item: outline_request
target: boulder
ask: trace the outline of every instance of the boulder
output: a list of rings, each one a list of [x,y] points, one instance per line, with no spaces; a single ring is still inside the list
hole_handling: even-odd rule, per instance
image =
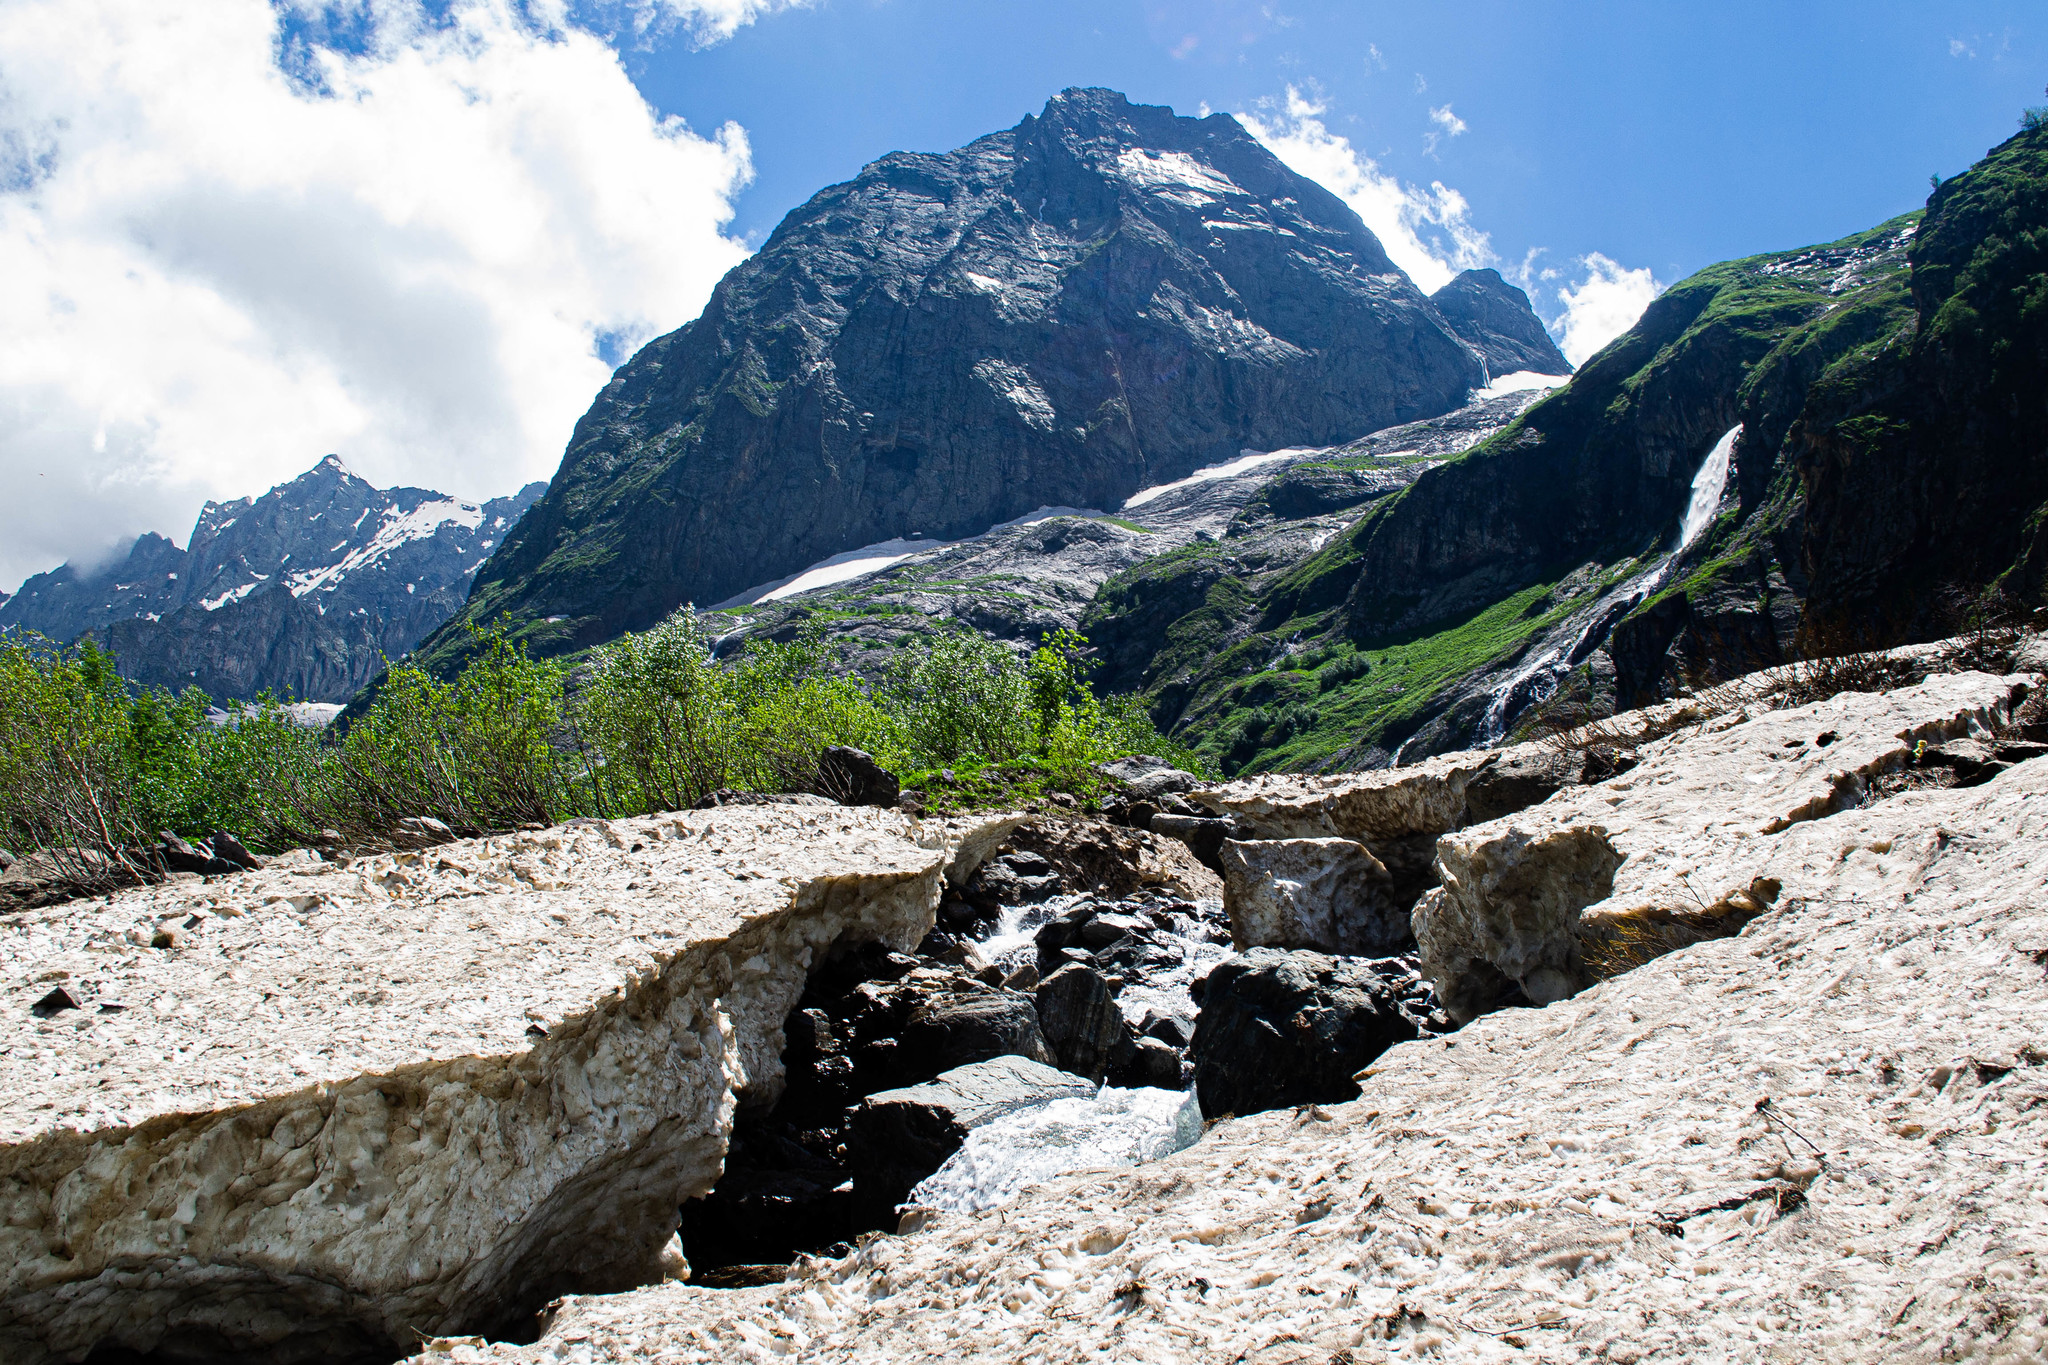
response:
[[[247,870],[258,870],[265,865],[264,861],[248,850],[236,836],[224,830],[215,832],[208,841],[214,856]]]
[[[986,989],[971,993],[961,991],[938,996],[912,1010],[898,1047],[903,1069],[935,1075],[965,1064],[1013,1054],[1051,1066],[1056,1060],[1043,1035],[1032,996],[1001,989]]]
[[[1042,854],[1026,850],[1000,854],[982,865],[960,890],[964,900],[984,913],[993,912],[1003,907],[1037,903],[1061,894],[1066,888],[1059,872]]]
[[[1505,979],[1539,1004],[1563,999],[1612,974],[1679,946],[1737,932],[1776,900],[1779,886],[1761,871],[1783,831],[1869,800],[1875,782],[1949,742],[1992,732],[2027,691],[2031,678],[1960,672],[1889,692],[1849,693],[1785,710],[1743,709],[1640,746],[1632,770],[1596,785],[1568,788],[1526,811],[1447,834],[1436,844],[1443,886],[1419,900],[1412,916],[1424,973],[1453,1017],[1467,1021],[1500,997]]]
[[[956,1068],[924,1084],[872,1094],[851,1116],[848,1157],[853,1173],[854,1218],[863,1222],[885,1221],[918,1183],[937,1170],[975,1128],[1007,1113],[1056,1098],[1094,1095],[1095,1086],[1070,1074],[1022,1057],[1007,1056]]]
[[[1067,893],[1089,893],[1109,899],[1125,899],[1148,887],[1192,900],[1222,894],[1218,874],[1198,862],[1185,844],[1174,838],[1062,815],[1045,815],[1019,825],[1009,838],[1010,851],[1038,853],[1058,872]]]
[[[1413,941],[1405,907],[1396,902],[1388,869],[1362,844],[1339,838],[1225,842],[1220,850],[1233,942],[1239,950],[1261,947],[1314,950],[1350,956],[1384,956],[1410,948]]]
[[[1130,1044],[1133,1035],[1104,977],[1091,967],[1071,962],[1046,975],[1035,991],[1035,1001],[1042,1031],[1062,1069],[1100,1083],[1120,1048]]]
[[[1150,1036],[1141,1036],[1134,1039],[1130,1049],[1119,1054],[1107,1077],[1109,1084],[1122,1088],[1150,1088],[1180,1090],[1184,1088],[1184,1066],[1181,1051],[1170,1043]]]
[[[1421,1037],[1434,1026],[1428,992],[1410,958],[1369,959],[1337,957],[1315,952],[1256,948],[1218,964],[1197,985],[1198,1013],[1191,1052],[1196,1087],[1204,1115],[1247,1114],[1275,1108],[1347,1100],[1359,1093],[1353,1075],[1395,1044]]]
[[[279,1359],[391,1359],[421,1330],[505,1333],[562,1292],[624,1288],[672,1272],[676,1206],[717,1179],[736,1103],[769,1103],[782,1087],[783,1024],[812,964],[836,944],[869,940],[907,949],[927,933],[953,851],[941,832],[879,810],[766,806],[558,827],[330,864],[294,862],[216,882],[143,887],[0,920],[0,1356],[12,1365],[122,1353]],[[37,1009],[60,986],[73,1007]]]
[[[1225,841],[1234,837],[1237,832],[1236,826],[1228,819],[1200,816],[1160,813],[1152,816],[1147,825],[1148,832],[1177,840],[1186,846],[1200,864],[1220,876],[1224,872],[1219,850]]]
[[[154,853],[164,868],[173,872],[187,872],[205,875],[221,875],[242,871],[241,864],[214,855],[212,848],[202,845],[196,847],[171,831],[160,831]]]
[[[844,805],[893,807],[897,805],[901,792],[900,782],[896,775],[883,768],[867,752],[847,746],[828,746],[821,752],[818,762],[818,781],[822,792]]]
[[[1099,765],[1099,771],[1123,784],[1127,798],[1133,801],[1155,803],[1166,794],[1188,792],[1200,785],[1200,780],[1192,774],[1176,768],[1164,760],[1149,756],[1137,755]]]

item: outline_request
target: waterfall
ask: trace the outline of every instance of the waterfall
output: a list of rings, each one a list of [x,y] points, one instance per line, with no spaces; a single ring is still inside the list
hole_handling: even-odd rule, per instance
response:
[[[1517,712],[1554,695],[1564,676],[1587,656],[1613,625],[1659,589],[1681,553],[1710,525],[1725,490],[1733,449],[1744,428],[1739,423],[1717,440],[1695,474],[1677,545],[1651,568],[1604,594],[1593,605],[1560,625],[1557,635],[1570,631],[1568,644],[1553,645],[1537,655],[1494,689],[1476,737],[1480,746],[1498,745]]]
[[[1712,520],[1724,493],[1733,449],[1743,430],[1742,424],[1737,424],[1718,440],[1702,463],[1691,484],[1691,497],[1682,522],[1678,550],[1682,551],[1690,545]]]

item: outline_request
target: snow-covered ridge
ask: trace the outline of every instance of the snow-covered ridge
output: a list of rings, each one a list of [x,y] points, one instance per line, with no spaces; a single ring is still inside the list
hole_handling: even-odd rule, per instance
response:
[[[385,510],[381,525],[368,543],[348,553],[333,565],[292,574],[287,581],[294,596],[301,596],[318,589],[332,590],[348,573],[375,563],[406,542],[431,538],[448,524],[474,531],[481,526],[484,514],[481,505],[450,499],[425,502],[408,512],[395,507]]]
[[[1310,453],[1312,448],[1293,447],[1267,452],[1246,450],[1233,460],[1201,468],[1181,479],[1140,490],[1125,501],[1121,510],[1127,512],[1144,505],[1169,492],[1209,481],[1242,475],[1279,461]]]

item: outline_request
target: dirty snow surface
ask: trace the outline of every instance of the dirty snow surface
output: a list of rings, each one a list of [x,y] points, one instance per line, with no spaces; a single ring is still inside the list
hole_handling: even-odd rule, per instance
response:
[[[672,1285],[565,1301],[537,1345],[432,1344],[424,1359],[468,1361],[1219,1361],[1828,1361],[2040,1360],[2048,1347],[2048,760],[2032,760],[1978,787],[1912,792],[1782,829],[1763,864],[1785,893],[1739,935],[1686,947],[1550,1007],[1489,1014],[1452,1036],[1396,1047],[1365,1073],[1357,1102],[1222,1121],[1192,1148],[1136,1169],[1062,1175],[985,1214],[939,1213],[912,1235],[874,1239],[844,1261],[800,1263],[788,1283],[731,1292]]]

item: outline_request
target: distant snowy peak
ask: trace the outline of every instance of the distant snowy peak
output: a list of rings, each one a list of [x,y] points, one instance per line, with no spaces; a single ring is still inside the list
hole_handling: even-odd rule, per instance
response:
[[[301,476],[257,496],[205,504],[184,550],[153,532],[138,539],[125,558],[102,571],[81,575],[68,566],[31,578],[17,595],[0,606],[0,627],[19,626],[65,641],[127,619],[157,620],[188,607],[215,614],[275,584],[297,598],[315,594],[321,613],[336,608],[381,617],[400,598],[435,597],[452,610],[465,595],[476,568],[546,486],[536,483],[507,498],[477,504],[418,488],[377,489],[331,454]]]

